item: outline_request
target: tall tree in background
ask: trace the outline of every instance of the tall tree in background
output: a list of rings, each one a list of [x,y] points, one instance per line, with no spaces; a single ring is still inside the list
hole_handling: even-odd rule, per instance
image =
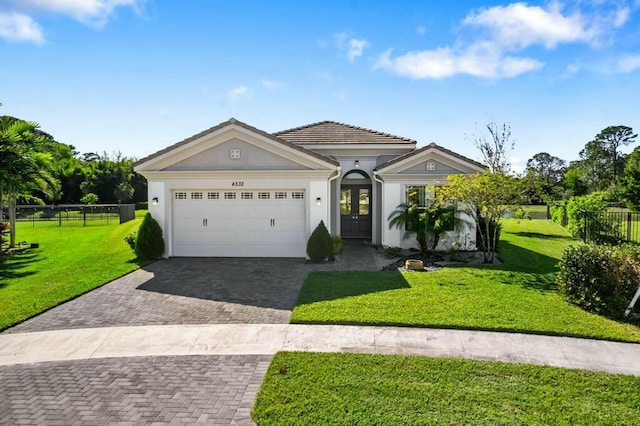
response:
[[[638,147],[628,156],[624,170],[621,176],[619,184],[620,194],[629,209],[636,211],[640,211],[640,147]]]
[[[508,159],[508,151],[513,151],[516,142],[512,140],[511,127],[509,123],[503,123],[502,125],[492,122],[485,125],[489,135],[482,133],[478,135],[474,134],[466,139],[471,139],[474,145],[481,153],[484,162],[492,173],[496,173],[509,174],[511,165]]]
[[[588,194],[588,186],[581,162],[577,161],[573,161],[569,166],[563,177],[562,185],[565,189],[565,193],[562,198],[567,199],[573,196],[580,196]]]
[[[51,176],[52,164],[52,155],[41,151],[46,140],[38,130],[38,123],[31,123],[8,116],[1,116],[0,124],[0,201],[4,198],[5,193],[7,198],[10,226],[10,247],[15,246],[16,234],[16,200],[21,199],[43,203],[35,193],[47,193],[50,188],[55,187],[57,181]]]
[[[637,136],[629,126],[619,126],[611,126],[604,129],[591,141],[586,144],[584,149],[580,153],[580,163],[591,191],[600,190],[609,190],[617,184],[617,179],[624,167],[624,155],[619,149],[634,142]]]
[[[555,198],[559,198],[561,190],[560,185],[566,171],[566,162],[558,157],[549,154],[545,152],[539,152],[527,161],[526,170],[526,177],[539,192],[543,199]]]

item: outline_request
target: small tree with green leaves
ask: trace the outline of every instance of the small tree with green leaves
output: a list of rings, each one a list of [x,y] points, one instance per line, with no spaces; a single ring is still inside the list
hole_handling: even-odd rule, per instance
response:
[[[513,206],[520,203],[522,194],[521,188],[521,181],[515,177],[503,174],[487,172],[468,175],[450,175],[448,179],[448,185],[442,187],[439,193],[441,200],[455,203],[466,210],[467,214],[475,220],[477,226],[481,225],[485,228],[478,233],[480,239],[479,244],[484,253],[484,262],[493,262],[497,245],[501,219],[505,213],[511,210]]]
[[[98,196],[94,193],[88,193],[85,195],[80,199],[81,203],[87,204],[88,205],[92,205],[96,204],[99,200]]]
[[[333,255],[333,240],[324,223],[321,221],[312,233],[307,244],[307,253],[312,263],[320,263],[325,261],[329,256]]]
[[[135,243],[135,252],[139,260],[151,260],[160,258],[164,252],[164,243],[162,230],[156,220],[152,218],[151,214],[147,212],[140,226]]]

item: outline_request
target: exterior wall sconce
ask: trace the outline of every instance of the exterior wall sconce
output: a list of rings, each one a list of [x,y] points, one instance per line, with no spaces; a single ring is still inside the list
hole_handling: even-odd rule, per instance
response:
[[[321,205],[321,199],[322,198],[318,197],[316,199],[316,205],[319,206]]]
[[[152,197],[152,203],[154,206],[158,205],[158,197],[154,197],[153,199]]]
[[[360,165],[359,160],[355,160],[354,164],[355,168],[359,168]]]

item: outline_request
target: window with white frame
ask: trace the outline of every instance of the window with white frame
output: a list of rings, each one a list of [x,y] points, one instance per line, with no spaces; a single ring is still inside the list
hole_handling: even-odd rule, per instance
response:
[[[420,207],[424,207],[432,205],[434,202],[436,194],[436,188],[438,187],[427,185],[409,185],[405,187],[405,202],[412,205],[416,204]]]
[[[405,202],[410,205],[417,204],[423,212],[429,207],[434,206],[439,186],[423,185],[409,185],[405,187]],[[455,229],[455,220],[456,214],[454,206],[450,206],[429,210],[431,212],[438,215],[438,220],[445,224],[445,230],[452,231]]]
[[[203,199],[203,193],[201,192],[191,192],[191,199],[196,199],[200,200]]]

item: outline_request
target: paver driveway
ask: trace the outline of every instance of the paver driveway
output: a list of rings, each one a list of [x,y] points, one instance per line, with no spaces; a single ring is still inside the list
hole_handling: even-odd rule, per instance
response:
[[[86,425],[109,424],[131,425],[148,424],[204,424],[208,425],[251,424],[250,413],[256,394],[270,361],[271,356],[182,356],[178,357],[155,357],[113,358],[17,365],[0,368],[0,424]]]
[[[110,358],[2,366],[0,372],[0,424],[179,424],[186,423],[209,424],[251,424],[250,410],[271,358],[269,355],[217,356],[194,356]],[[328,265],[308,265],[301,259],[256,259],[178,258],[159,261],[48,311],[5,331],[9,333],[116,326],[168,325],[172,324],[287,323],[303,282],[311,270],[362,270],[379,268],[370,247],[346,246],[343,261]]]
[[[173,258],[159,261],[24,322],[6,331],[10,333],[61,329],[135,325],[230,323],[287,323],[305,277],[313,267],[300,259]]]

